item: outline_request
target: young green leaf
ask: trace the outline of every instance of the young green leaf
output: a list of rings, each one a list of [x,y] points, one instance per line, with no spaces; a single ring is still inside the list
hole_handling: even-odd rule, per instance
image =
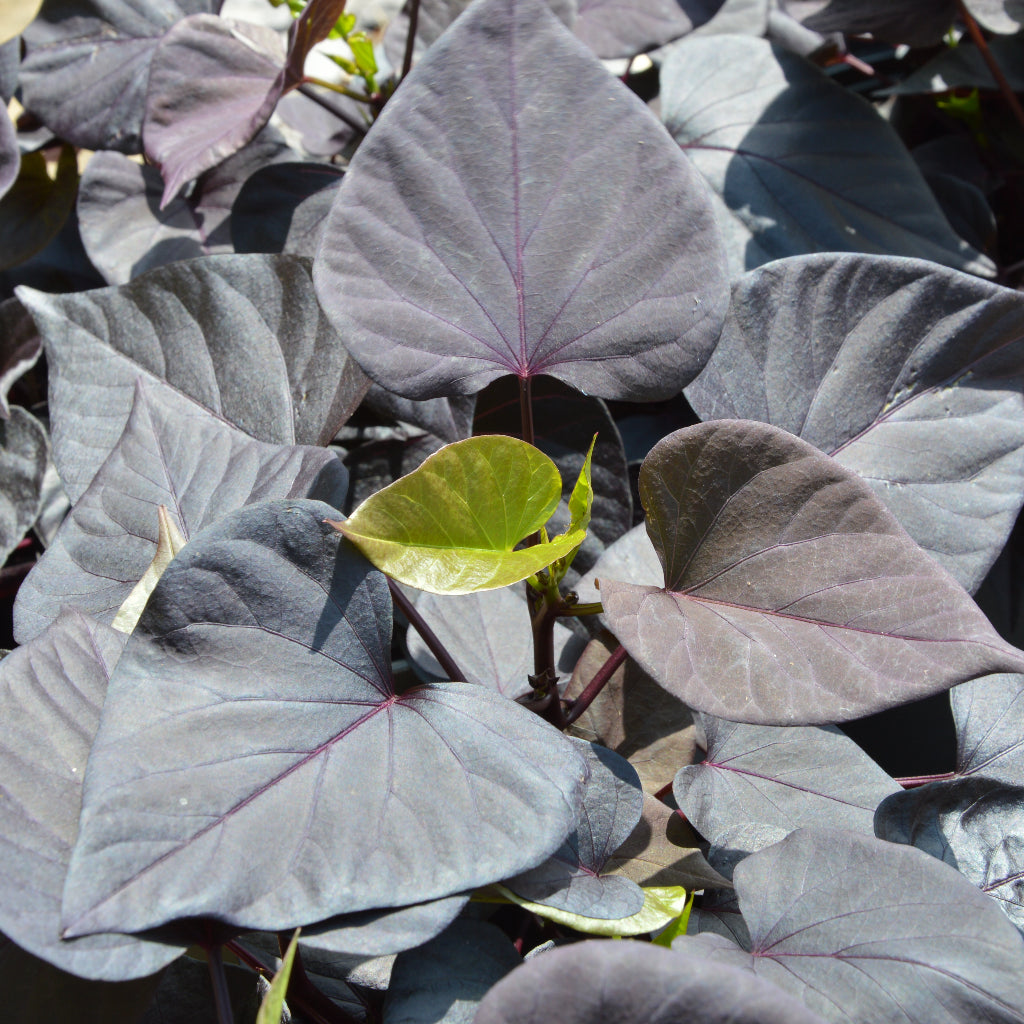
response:
[[[283,959],[281,967],[275,975],[271,983],[270,988],[260,1006],[256,1020],[256,1024],[281,1024],[283,1005],[297,948],[297,942],[301,929],[297,929],[290,941]]]
[[[587,934],[616,937],[629,937],[658,931],[670,925],[683,915],[688,913],[688,894],[686,889],[677,886],[657,887],[642,887],[645,899],[642,909],[632,916],[615,920],[610,920],[587,917],[523,899],[502,885],[497,885],[473,898],[488,902],[512,902],[543,918]]]
[[[149,567],[119,609],[112,623],[113,628],[127,634],[132,634],[153,590],[169,564],[186,543],[178,526],[170,516],[165,505],[160,505],[158,509],[158,534],[157,549]]]
[[[595,434],[575,485],[569,499],[570,523],[566,533],[581,532],[585,535],[590,522],[594,494],[592,481],[591,466],[594,449],[597,439],[597,434]],[[555,583],[561,580],[572,563],[579,548],[578,544],[569,554],[557,560],[553,568]]]
[[[556,466],[548,457],[522,440],[496,435],[475,437],[445,446],[425,461],[419,468],[368,498],[344,522],[331,523],[353,543],[371,563],[395,579],[434,594],[461,594],[498,588],[521,581],[566,556],[583,541],[586,531],[574,521],[565,535],[515,551],[518,542],[540,530],[556,508],[561,494],[561,480]]]

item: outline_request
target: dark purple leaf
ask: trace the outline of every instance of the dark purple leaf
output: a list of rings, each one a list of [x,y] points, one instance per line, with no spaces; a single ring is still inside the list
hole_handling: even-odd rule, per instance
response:
[[[717,936],[683,937],[674,941],[672,950],[709,956],[712,962],[746,965],[758,976],[798,995],[811,1010],[834,1024],[896,1024],[963,1024],[967,1021],[1019,1022],[1024,1014],[1024,999],[1018,981],[1024,966],[1024,950],[1018,933],[987,897],[954,870],[918,850],[851,833],[807,828],[793,833],[783,841],[744,859],[735,869],[734,880],[743,913],[751,932],[751,953],[743,953]]]
[[[701,377],[687,389],[687,396],[702,419],[735,418],[764,420],[797,434],[865,478],[910,534],[969,590],[976,589],[1004,545],[1024,499],[1024,295],[930,263],[900,258],[828,254],[793,258],[759,268],[736,281],[731,309],[720,343]]]
[[[748,850],[764,848],[785,838],[787,831],[764,823],[748,825],[744,824],[722,834],[722,845],[711,844],[708,849],[707,860],[713,869],[729,880],[729,887],[721,886],[705,891],[692,909],[687,932],[692,935],[709,933],[721,936],[733,944],[746,948],[750,948],[750,933],[740,911],[738,898],[731,882],[736,865],[749,855]]]
[[[299,16],[293,23],[290,30],[287,62],[285,66],[282,86],[284,91],[288,91],[301,84],[306,60],[314,46],[326,39],[338,20],[345,11],[346,0],[309,0]]]
[[[376,440],[356,436],[354,449],[344,457],[350,474],[350,486],[344,509],[349,513],[368,497],[419,467],[426,458],[440,449],[443,444],[440,438],[399,427],[393,429],[385,427],[377,429],[388,434]],[[350,440],[343,431],[341,444]],[[358,435],[359,428],[352,428]]]
[[[853,251],[919,257],[985,276],[994,276],[993,263],[954,234],[912,158],[889,123],[862,99],[832,81],[808,61],[755,38],[692,37],[679,42],[662,65],[662,113],[668,129],[711,185],[725,230],[731,266],[738,272],[783,257],[818,251]]]
[[[43,251],[58,235],[74,208],[78,182],[76,154],[72,147],[66,145],[61,148],[55,178],[51,179],[44,155],[40,152],[24,154],[16,178],[0,199],[0,270],[17,266]]]
[[[312,257],[318,244],[322,228],[343,172],[332,164],[309,163],[283,163],[262,168],[251,175],[240,189],[231,212],[231,239],[237,252],[294,252]]]
[[[14,407],[7,419],[0,419],[0,479],[4,480],[0,494],[0,566],[4,563],[34,523],[40,508],[42,486],[48,458],[48,442],[45,429],[31,414],[19,407]]]
[[[173,391],[140,385],[124,434],[19,590],[15,614],[16,634],[22,643],[39,633],[56,617],[62,605],[69,604],[109,624],[153,560],[157,550],[159,506],[164,505],[185,541],[224,515],[246,505],[277,498],[314,498],[335,505],[344,499],[348,474],[335,453],[322,448],[272,445],[254,440]]]
[[[17,298],[10,298],[0,303],[0,421],[10,418],[9,394],[13,385],[36,364],[42,352],[42,343],[33,321]]]
[[[233,251],[231,214],[232,205],[246,177],[256,168],[293,155],[275,129],[265,128],[253,142],[202,176],[188,197],[178,196],[162,209],[158,206],[164,183],[158,170],[111,151],[94,154],[83,173],[78,200],[78,210],[83,241],[90,258],[110,284],[122,284],[147,271],[177,260]]]
[[[352,148],[365,132],[365,128],[357,130],[359,126],[365,126],[365,104],[338,94],[331,94],[327,100],[325,91],[308,85],[305,91],[296,90],[286,94],[280,99],[275,112],[275,122],[298,137],[298,143],[302,151],[319,160],[331,159]]]
[[[325,521],[339,514],[321,502],[279,501],[253,506],[224,518],[185,547],[161,578],[113,676],[87,770],[81,829],[65,888],[64,925],[72,936],[115,927],[135,931],[183,917],[209,915],[239,928],[279,930],[349,912],[407,905],[462,892],[524,871],[552,853],[573,826],[586,766],[568,741],[533,714],[479,686],[437,683],[395,694],[388,662],[392,611],[386,582]]]
[[[615,875],[629,878],[643,886],[680,886],[690,890],[729,885],[728,880],[712,867],[699,849],[700,840],[690,825],[677,813],[655,797],[644,792],[642,817],[630,835],[605,863],[604,872],[606,876]]]
[[[152,998],[160,980],[160,975],[118,983],[88,981],[67,973],[28,953],[0,935],[0,987],[4,995],[4,1012],[12,1022],[45,1022],[49,1024],[107,1024],[137,1021]]]
[[[394,953],[418,946],[441,932],[454,920],[469,901],[469,895],[458,895],[395,909],[362,911],[335,917],[326,921],[303,927],[300,946],[362,956],[375,956]]]
[[[582,602],[597,602],[602,599],[598,584],[605,579],[622,579],[637,583],[657,586],[662,582],[664,575],[660,561],[645,526],[641,524],[633,528],[606,548],[594,566],[574,587]]]
[[[957,734],[957,772],[961,775],[980,775],[1011,785],[1024,786],[1024,730],[1020,727],[1024,716],[1024,675],[994,675],[980,678],[952,689],[950,696]]]
[[[742,825],[750,827],[770,826],[788,831],[802,827],[819,826],[873,833],[874,811],[880,802],[900,787],[851,740],[836,727],[779,727],[742,725],[703,715],[698,717],[705,733],[706,755],[700,764],[682,767],[676,777],[673,792],[680,809],[709,843],[723,845],[723,836]],[[757,845],[747,848],[750,852],[777,840],[770,836],[766,842],[750,833]]]
[[[749,970],[712,962],[648,944],[625,940],[616,942],[589,941],[557,949],[532,959],[497,984],[482,1002],[474,1024],[546,1024],[555,1019],[561,1024],[673,1024],[684,1021],[700,1024],[822,1024],[822,1020],[777,987],[754,976]]]
[[[769,9],[771,0],[725,0],[717,14],[709,22],[693,31],[697,35],[751,35],[757,37],[764,37],[768,31]]]
[[[476,396],[457,396],[419,401],[403,398],[372,383],[365,399],[366,405],[378,415],[397,422],[411,424],[447,442],[462,440],[472,435]]]
[[[75,145],[94,150],[113,149],[128,153],[142,152],[141,130],[152,54],[167,29],[184,16],[202,12],[216,14],[224,0],[162,0],[158,5],[149,0],[46,0],[38,18],[23,34],[27,52],[20,74],[24,105],[41,119],[54,133]]]
[[[1017,33],[1024,24],[1024,4],[1019,0],[965,0],[966,9],[986,28],[993,32],[1011,34]]]
[[[879,838],[892,842],[912,845],[949,864],[993,898],[1011,921],[1024,932],[1024,786],[1008,786],[984,777],[973,777],[928,785],[895,794],[879,806],[874,827]]]
[[[665,45],[687,34],[695,28],[711,20],[723,6],[724,0],[635,0],[627,4],[619,0],[579,0],[574,32],[601,58],[631,57],[639,53]]]
[[[318,295],[364,369],[381,384],[412,399],[473,393],[501,375],[552,375],[586,392],[606,397],[651,400],[676,393],[701,368],[721,326],[725,272],[718,231],[698,177],[642,105],[565,29],[540,0],[482,0],[436,43],[387,107],[354,158],[339,191],[314,268]],[[446,125],[445,146],[437,149],[437,124]],[[387,251],[386,274],[378,257]]]
[[[923,168],[926,181],[954,230],[961,237],[980,251],[995,251],[997,224],[995,215],[983,191],[975,185],[956,175],[930,171]]]
[[[205,960],[182,957],[167,968],[160,979],[160,984],[145,1014],[138,1020],[137,1024],[218,1024],[210,970]],[[247,968],[230,963],[225,963],[225,977],[232,1007],[237,1007],[240,1015],[248,1009],[259,1005],[262,996],[261,987],[266,988],[268,982]],[[109,1020],[103,1024],[114,1024]]]
[[[645,670],[692,707],[734,721],[782,725],[839,722],[924,696],[986,673],[1022,670],[1024,655],[1001,640],[968,594],[912,541],[863,480],[807,443],[779,429],[747,421],[723,420],[678,431],[658,444],[645,461],[639,480],[649,531],[665,570],[665,589],[602,579],[601,594],[609,627]]]
[[[533,689],[528,677],[535,672],[533,640],[528,608],[522,593],[507,587],[495,590],[456,596],[424,593],[416,600],[416,607],[465,674],[466,681],[486,686],[513,700],[529,695]],[[445,673],[417,632],[411,628],[407,636],[408,653],[422,677],[439,680],[445,679]],[[555,623],[554,644],[556,665],[566,645],[574,638],[564,625]]]
[[[980,49],[967,39],[953,48],[945,48],[886,92],[897,95],[913,95],[942,93],[953,89],[974,88],[996,91],[999,87]],[[1024,91],[1024,75],[1020,67],[1024,48],[1020,37],[994,38],[989,45],[990,52],[1014,91]]]
[[[96,732],[109,676],[127,640],[122,634],[70,610],[30,644],[15,650],[0,662],[0,772],[4,780],[0,801],[0,928],[21,947],[61,969],[83,977],[116,981],[152,974],[181,954],[183,949],[123,935],[105,934],[68,942],[60,939],[60,904],[67,868],[78,829],[82,784],[89,748]]]
[[[585,917],[612,920],[633,916],[643,908],[644,894],[637,883],[622,875],[606,875],[601,872],[613,854],[632,834],[641,817],[643,795],[637,773],[623,757],[603,747],[576,739],[575,743],[590,768],[590,775],[583,791],[583,803],[576,827],[559,849],[545,862],[504,882],[509,889],[524,899]]]
[[[571,735],[599,743],[628,759],[637,772],[646,792],[658,792],[670,785],[680,766],[692,763],[696,752],[696,734],[690,709],[640,669],[632,659],[627,658],[611,677],[592,703],[572,725]],[[606,633],[590,642],[572,669],[572,678],[565,692],[567,698],[577,699],[618,645],[614,637]],[[652,549],[652,554],[659,577],[660,569]]]
[[[420,0],[414,55],[417,60],[453,23],[470,6],[471,0]],[[409,29],[409,3],[407,2],[398,15],[390,21],[384,35],[383,48],[396,73],[401,70]],[[545,0],[552,11],[568,28],[572,28],[576,17],[577,0]]]
[[[4,195],[11,187],[17,179],[20,165],[20,156],[15,126],[9,115],[5,115],[0,118],[0,196]],[[6,48],[0,48],[0,53],[7,52]]]
[[[189,397],[257,439],[277,444],[327,444],[363,395],[367,383],[321,312],[311,286],[308,262],[296,257],[249,255],[204,258],[160,268],[128,284],[79,294],[55,296],[24,289],[18,294],[35,319],[48,350],[54,459],[71,500],[77,501],[122,434],[133,401],[136,378],[157,382]]]
[[[395,961],[383,1009],[383,1024],[471,1024],[477,1006],[494,984],[522,962],[510,939],[492,923],[460,918],[444,932],[421,947],[402,954]]]
[[[939,43],[952,25],[957,13],[956,0],[780,0],[784,11],[810,28],[824,34],[837,32],[852,35],[868,34],[895,44],[902,43],[911,46],[931,46]]]
[[[285,55],[277,33],[261,26],[237,23],[211,15],[198,14],[184,20],[167,32],[153,56],[143,129],[146,153],[160,168],[165,184],[160,207],[166,206],[186,184],[245,146],[266,125],[282,92]]]

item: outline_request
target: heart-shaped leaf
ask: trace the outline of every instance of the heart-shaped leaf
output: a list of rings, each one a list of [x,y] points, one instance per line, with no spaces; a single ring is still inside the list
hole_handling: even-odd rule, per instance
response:
[[[485,0],[472,6],[430,50],[387,107],[354,158],[342,184],[316,260],[315,280],[321,301],[363,368],[378,382],[414,399],[475,392],[499,376],[552,375],[592,395],[646,401],[675,394],[702,366],[718,333],[724,311],[725,271],[718,230],[697,175],[642,106],[558,20],[541,0]],[[389,252],[388,266],[406,267],[404,274],[384,273],[377,254]],[[447,125],[445,147],[436,148],[438,124]]]
[[[1014,786],[1024,786],[1024,734],[1020,725],[1024,711],[1024,676],[1015,674],[986,676],[954,688],[950,695],[957,736],[957,772],[961,775],[980,775]]]
[[[554,1011],[560,1024],[665,1024],[669,1021],[691,1021],[703,1024],[822,1024],[821,1019],[807,1010],[798,1000],[748,971],[638,942],[588,942],[560,947],[528,961],[495,986],[481,1004],[475,1024],[548,1024]]]
[[[126,639],[122,634],[70,610],[30,644],[17,649],[0,661],[0,770],[4,779],[0,808],[0,929],[25,949],[61,969],[86,978],[120,981],[152,974],[181,954],[181,948],[123,935],[105,934],[67,942],[60,938],[60,902],[71,851],[77,835],[83,776],[90,745],[96,732],[110,674],[120,655]]]
[[[20,72],[24,106],[35,113],[58,137],[91,150],[113,149],[127,153],[142,152],[141,132],[151,58],[162,36],[178,19],[200,12],[217,13],[224,0],[163,0],[157,5],[144,0],[47,0],[40,15],[25,31],[26,57]]]
[[[605,748],[577,740],[577,745],[591,771],[583,793],[583,804],[576,828],[558,850],[541,865],[504,882],[504,886],[528,901],[587,917],[614,920],[632,916],[642,909],[645,895],[634,881],[621,875],[602,875],[603,868],[612,855],[631,834],[640,819],[643,798],[638,775],[625,759]]]
[[[1024,967],[1024,951],[1019,934],[990,900],[950,867],[912,848],[861,835],[831,830],[802,829],[773,846],[745,858],[735,869],[734,882],[751,935],[750,953],[745,953],[717,936],[680,937],[673,945],[673,951],[701,953],[721,962],[742,966],[800,997],[810,1010],[837,1024],[902,1021],[908,1024],[962,1024],[966,1021],[1016,1022],[1024,1015],[1024,998],[1016,981]]]
[[[838,728],[750,726],[727,722],[705,715],[698,716],[705,736],[706,752],[702,763],[681,768],[675,779],[673,792],[680,809],[709,843],[722,844],[724,835],[742,824],[752,831],[765,825],[769,839],[746,848],[751,851],[776,840],[773,830],[828,826],[874,834],[874,809],[888,796],[899,791],[899,786]]]
[[[19,590],[15,613],[16,633],[20,643],[36,635],[68,604],[110,623],[146,572],[158,550],[158,508],[165,506],[185,541],[221,517],[245,505],[280,497],[314,498],[335,504],[344,498],[348,474],[333,452],[320,448],[266,444],[256,441],[170,389],[140,384],[124,434]]]
[[[517,551],[515,545],[544,526],[557,504],[563,487],[555,464],[533,446],[509,437],[496,435],[476,437],[448,445],[426,459],[416,470],[365,500],[346,521],[333,523],[373,564],[401,582],[435,593],[462,594],[501,587],[526,579],[570,552],[583,541],[584,531],[573,531]]]
[[[280,501],[256,505],[226,517],[186,545],[159,582],[111,680],[86,776],[81,827],[64,890],[63,920],[68,935],[116,928],[135,931],[180,918],[207,915],[241,929],[281,930],[360,910],[404,906],[465,891],[528,869],[555,851],[573,825],[585,766],[567,739],[532,713],[480,686],[443,682],[395,694],[388,662],[392,608],[387,583],[324,520],[338,515],[322,502]],[[265,842],[271,822],[276,841]]]
[[[913,542],[863,480],[805,442],[777,428],[748,421],[723,420],[678,431],[655,446],[641,469],[640,487],[650,535],[665,569],[664,589],[603,579],[601,591],[608,625],[644,670],[691,706],[733,721],[785,725],[841,721],[935,692],[986,673],[1024,669],[1024,655],[1001,640],[969,596]]]
[[[993,898],[1011,921],[1024,933],[1024,787],[1006,785],[984,777],[973,777],[928,785],[892,795],[879,806],[875,820],[876,834],[887,841],[912,845],[949,864]]]
[[[667,128],[704,175],[717,198],[733,270],[748,270],[774,259],[817,251],[848,251],[903,255],[930,260],[983,276],[994,276],[993,263],[954,234],[914,161],[890,124],[869,103],[830,80],[808,61],[758,38],[691,37],[678,42],[665,61],[661,73],[662,112]]]
[[[120,437],[132,406],[137,377],[159,383],[196,401],[259,440],[277,444],[327,444],[364,394],[367,382],[323,316],[312,291],[308,262],[296,257],[250,255],[201,258],[160,268],[126,285],[59,297],[23,288],[18,293],[35,320],[46,345],[50,372],[50,399],[55,463],[71,500],[77,501]]]
[[[930,263],[894,257],[827,254],[779,260],[743,276],[734,284],[733,301],[719,345],[701,376],[686,391],[701,419],[760,419],[793,432],[866,478],[908,532],[970,591],[976,589],[1005,544],[1024,496],[1024,295]]]

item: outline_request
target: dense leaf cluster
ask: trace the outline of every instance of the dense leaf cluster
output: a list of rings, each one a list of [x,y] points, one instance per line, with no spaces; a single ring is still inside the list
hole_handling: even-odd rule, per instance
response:
[[[1014,525],[1024,501],[1024,299],[1014,200],[1024,164],[1018,69],[1024,8],[1017,0],[635,0],[410,0],[406,5],[206,0],[45,0],[0,49],[0,87],[12,115],[0,119],[0,536],[14,647],[0,662],[0,979],[12,1021],[277,1021],[283,1010],[306,1022],[672,1022],[967,1024],[1024,1021],[1024,672]],[[894,779],[839,724],[948,692],[957,752],[940,777]]]

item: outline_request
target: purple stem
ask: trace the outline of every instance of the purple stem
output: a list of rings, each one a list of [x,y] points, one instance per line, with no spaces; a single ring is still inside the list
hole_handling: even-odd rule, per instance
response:
[[[411,0],[409,31],[407,36],[401,74],[401,81],[405,79],[410,72],[413,60],[415,39],[418,27],[420,0]]]
[[[620,645],[597,671],[578,698],[574,701],[566,716],[566,724],[570,725],[582,715],[605,686],[615,672],[623,663],[627,657],[627,653],[624,647]]]
[[[211,980],[217,1016],[219,1024],[233,1024],[234,1019],[231,1007],[230,996],[227,984],[222,953],[222,945],[214,944],[205,949]]]
[[[467,682],[466,676],[457,665],[451,655],[395,581],[389,578],[388,583],[393,599],[410,624],[419,634],[446,674],[449,680],[455,682]]]
[[[904,789],[914,788],[926,785],[935,782],[948,781],[957,777],[957,772],[947,772],[935,774],[895,778],[894,781]]]

